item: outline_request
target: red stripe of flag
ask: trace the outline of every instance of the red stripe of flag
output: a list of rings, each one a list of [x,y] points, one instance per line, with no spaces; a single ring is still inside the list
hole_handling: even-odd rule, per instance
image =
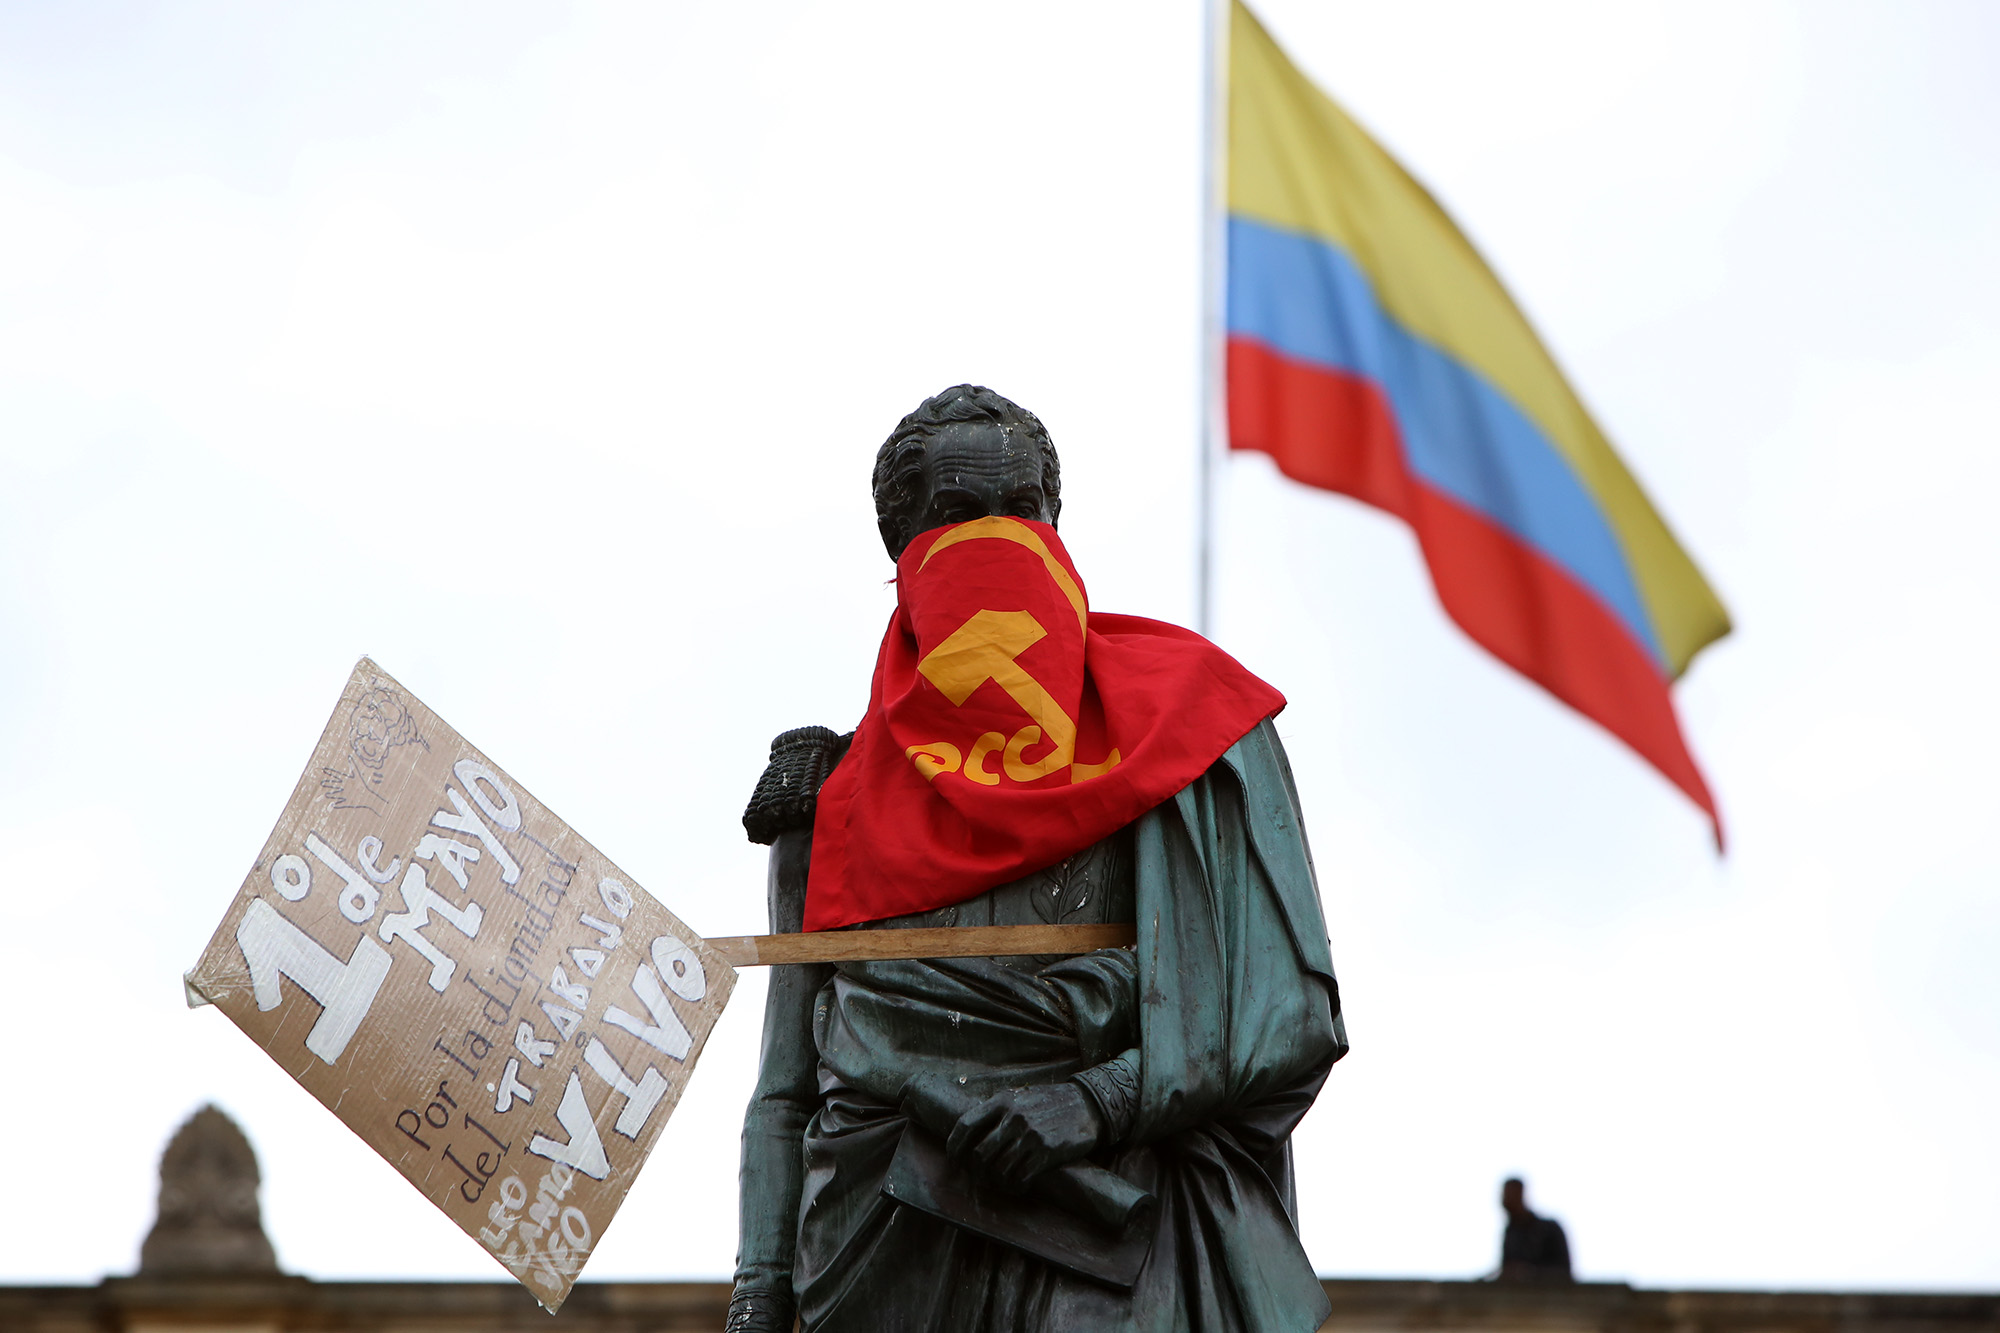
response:
[[[1402,518],[1415,530],[1439,597],[1448,614],[1481,646],[1611,732],[1662,772],[1710,816],[1719,847],[1723,836],[1716,805],[1684,741],[1665,679],[1649,655],[1601,601],[1555,564],[1483,516],[1411,475],[1391,405],[1376,385],[1363,378],[1292,360],[1253,340],[1232,336],[1227,345],[1228,430],[1231,448],[1267,453],[1285,475],[1305,484],[1350,496]]]

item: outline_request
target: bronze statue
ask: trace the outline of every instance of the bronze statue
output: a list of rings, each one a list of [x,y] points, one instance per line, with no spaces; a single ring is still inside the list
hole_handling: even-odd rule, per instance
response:
[[[868,714],[855,734],[811,727],[779,736],[743,822],[753,840],[769,844],[771,930],[1136,922],[1138,945],[1075,955],[778,966],[771,973],[760,1074],[743,1132],[739,1258],[729,1330],[858,1330],[1316,1330],[1330,1308],[1298,1240],[1289,1137],[1347,1046],[1322,914],[1291,775],[1270,718],[1283,699],[1204,641],[1174,627],[1088,612],[1091,681],[1064,694],[1048,665],[1006,675],[1022,645],[1068,638],[1084,662],[1084,597],[1053,531],[1061,510],[1059,460],[1039,420],[991,390],[961,384],[922,403],[881,447],[873,478],[880,532],[900,572],[899,599]],[[982,610],[938,648],[912,588],[918,550],[945,597],[1011,558],[1058,590],[1041,608]],[[1004,866],[1013,840],[961,823],[948,800],[1034,810],[1021,873],[910,898],[886,866],[973,863],[968,847]],[[993,730],[976,736],[883,735],[896,715],[883,683],[901,659],[911,699],[948,719],[985,687]],[[1150,794],[1181,717],[1206,711],[1210,680],[1240,718],[1171,786]],[[1177,662],[1195,662],[1193,693],[1140,740],[1119,689],[1144,693]],[[887,782],[914,815],[866,824],[860,809]],[[1145,803],[1099,835],[1090,822],[1117,808],[1109,793]],[[929,562],[954,539],[1004,536],[975,550]],[[951,652],[992,662],[953,685]],[[916,901],[923,910],[869,914]]]

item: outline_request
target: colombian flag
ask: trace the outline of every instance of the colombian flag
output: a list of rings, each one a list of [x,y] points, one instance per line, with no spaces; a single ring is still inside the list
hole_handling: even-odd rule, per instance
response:
[[[1726,611],[1611,447],[1495,276],[1429,194],[1335,104],[1303,77],[1242,3],[1232,3],[1228,84],[1226,377],[1230,447],[1269,454],[1291,479],[1351,496],[1401,517],[1415,530],[1443,607],[1481,645],[1626,742],[1709,814],[1721,838],[1715,803],[1682,737],[1668,689],[1697,652],[1730,629]]]

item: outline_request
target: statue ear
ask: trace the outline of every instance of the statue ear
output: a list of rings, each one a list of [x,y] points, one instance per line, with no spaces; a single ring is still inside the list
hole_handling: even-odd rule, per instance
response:
[[[893,561],[898,560],[909,542],[907,519],[898,514],[888,514],[878,517],[878,529],[889,557]]]

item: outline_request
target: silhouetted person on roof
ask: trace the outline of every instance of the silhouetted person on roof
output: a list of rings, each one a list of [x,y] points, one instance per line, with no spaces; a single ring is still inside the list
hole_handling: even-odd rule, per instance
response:
[[[1526,1205],[1524,1182],[1518,1178],[1508,1178],[1503,1185],[1501,1202],[1509,1218],[1503,1241],[1502,1261],[1498,1277],[1500,1281],[1546,1282],[1574,1282],[1566,1235],[1560,1223],[1532,1212]]]

